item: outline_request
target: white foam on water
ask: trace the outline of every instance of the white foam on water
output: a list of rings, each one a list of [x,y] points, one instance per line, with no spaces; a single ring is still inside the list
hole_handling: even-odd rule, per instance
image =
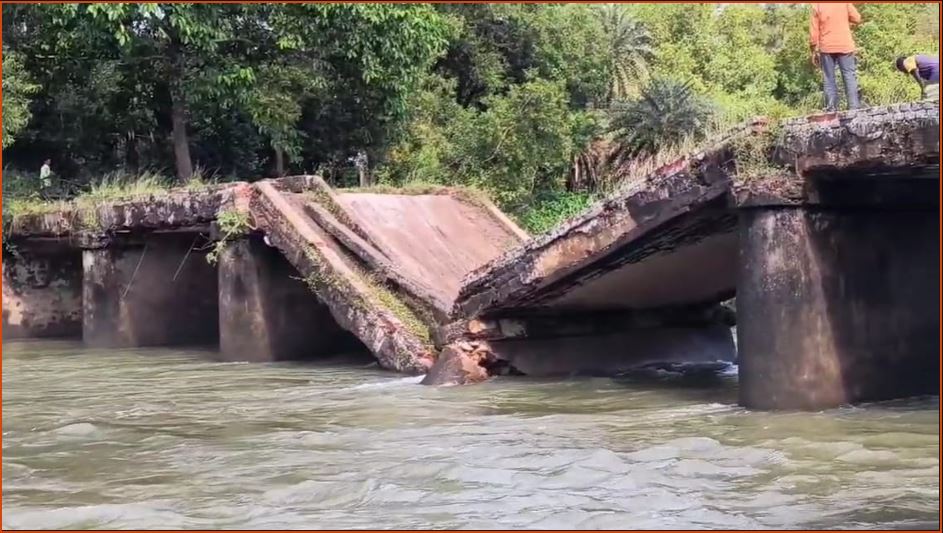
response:
[[[387,380],[380,382],[360,384],[349,388],[347,390],[381,389],[396,387],[407,385],[418,384],[425,378],[425,374],[415,376],[410,376],[394,380]]]

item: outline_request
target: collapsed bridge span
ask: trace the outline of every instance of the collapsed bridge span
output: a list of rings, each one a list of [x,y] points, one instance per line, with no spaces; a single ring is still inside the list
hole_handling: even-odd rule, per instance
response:
[[[128,346],[218,342],[223,358],[262,361],[303,358],[345,350],[367,349],[385,369],[427,374],[426,383],[472,382],[502,373],[549,374],[616,372],[648,361],[739,359],[741,404],[762,408],[813,408],[933,392],[938,389],[939,284],[938,265],[939,112],[935,104],[919,103],[797,118],[772,126],[757,120],[650,174],[547,235],[531,238],[485,199],[463,189],[385,190],[333,189],[317,176],[305,176],[227,185],[95,205],[75,203],[5,221],[3,324],[5,336],[82,336],[93,346]],[[720,303],[737,296],[737,344],[732,337],[733,313]]]

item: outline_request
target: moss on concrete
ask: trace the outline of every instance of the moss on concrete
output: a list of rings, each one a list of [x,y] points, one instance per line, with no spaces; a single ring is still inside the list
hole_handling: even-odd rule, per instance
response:
[[[323,207],[337,220],[359,236],[369,242],[368,237],[363,233],[359,227],[348,215],[346,211],[342,208],[328,192],[319,188],[314,189],[304,193],[305,198]]]
[[[368,292],[366,296],[370,299],[372,304],[383,308],[390,312],[395,318],[401,322],[407,331],[428,345],[432,345],[432,337],[430,328],[412,308],[382,282],[358,266],[352,266],[352,271]],[[304,279],[311,289],[317,292],[324,286],[343,295],[348,303],[366,309],[368,302],[364,301],[363,296],[359,291],[351,290],[349,281],[326,268],[318,253],[312,248],[306,248],[305,254],[313,265],[315,269]]]

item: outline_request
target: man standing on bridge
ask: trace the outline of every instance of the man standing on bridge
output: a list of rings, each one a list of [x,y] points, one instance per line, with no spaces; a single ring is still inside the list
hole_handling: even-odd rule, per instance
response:
[[[836,65],[841,70],[843,83],[845,87],[849,109],[857,109],[859,105],[858,85],[856,74],[856,59],[854,53],[856,49],[851,30],[852,26],[861,23],[861,16],[851,3],[813,3],[810,24],[810,44],[813,65],[821,66],[824,76],[824,90],[826,101],[826,111],[831,112],[837,111],[839,98],[835,75]]]

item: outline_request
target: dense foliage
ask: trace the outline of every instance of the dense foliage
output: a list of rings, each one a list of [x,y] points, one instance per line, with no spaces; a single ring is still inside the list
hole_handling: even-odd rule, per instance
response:
[[[6,166],[31,174],[49,157],[57,174],[82,186],[107,173],[161,173],[184,181],[198,171],[224,179],[251,179],[287,173],[320,172],[340,186],[358,182],[353,160],[366,161],[366,179],[395,185],[413,182],[473,185],[486,190],[531,229],[542,230],[587,203],[595,189],[616,178],[607,154],[638,159],[753,115],[788,116],[821,108],[820,73],[810,65],[807,40],[809,8],[803,4],[544,4],[60,4],[46,5],[4,4],[3,9],[3,147]],[[936,53],[939,36],[938,4],[860,4],[864,23],[854,32],[859,48],[859,77],[864,102],[871,105],[918,98],[918,86],[893,68],[894,57],[907,53]]]

